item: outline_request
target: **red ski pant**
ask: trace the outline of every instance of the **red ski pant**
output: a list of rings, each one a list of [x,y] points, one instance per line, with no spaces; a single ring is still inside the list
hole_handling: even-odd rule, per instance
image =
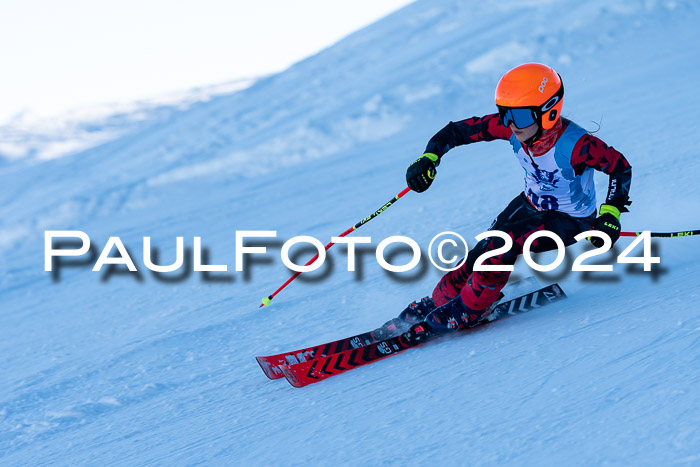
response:
[[[536,210],[522,192],[497,217],[488,230],[499,230],[510,236],[513,241],[513,246],[508,252],[485,259],[483,265],[513,265],[522,252],[525,240],[534,233],[543,230],[548,230],[559,236],[566,246],[575,243],[574,236],[592,227],[595,214],[587,217],[576,218],[560,211],[540,211]],[[441,306],[454,298],[459,294],[467,307],[477,312],[486,309],[498,299],[501,290],[507,282],[511,272],[483,271],[473,271],[475,260],[484,253],[504,246],[504,240],[496,236],[480,241],[468,254],[467,259],[463,266],[446,274],[435,287],[432,296],[435,306]],[[554,241],[544,236],[532,242],[531,252],[541,252],[557,249]]]

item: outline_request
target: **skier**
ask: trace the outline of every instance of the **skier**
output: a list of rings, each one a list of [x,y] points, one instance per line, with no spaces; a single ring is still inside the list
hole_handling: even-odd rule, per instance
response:
[[[442,156],[454,147],[481,141],[504,140],[509,142],[518,161],[525,171],[525,188],[495,219],[488,230],[499,230],[511,237],[513,246],[509,251],[486,259],[483,265],[513,265],[521,253],[525,240],[535,232],[546,230],[558,235],[567,246],[575,243],[574,236],[592,228],[608,234],[614,244],[620,233],[620,213],[628,211],[631,176],[631,166],[622,154],[568,119],[561,117],[564,89],[560,75],[548,66],[536,63],[527,63],[514,68],[503,75],[496,88],[495,97],[498,113],[451,122],[431,138],[423,155],[409,166],[406,173],[408,188],[420,193],[428,189],[435,178]],[[388,334],[405,324],[425,320],[436,334],[471,325],[484,317],[508,281],[510,272],[473,271],[475,260],[484,253],[503,246],[504,239],[493,237],[481,241],[468,253],[466,261],[461,267],[444,275],[433,291],[432,296],[410,305],[400,316],[384,325],[377,336]],[[609,186],[606,200],[596,216],[596,200],[593,169],[609,174]],[[553,240],[542,236],[533,243],[531,252],[548,251],[557,248]],[[597,247],[604,245],[602,239],[591,236],[590,241]]]

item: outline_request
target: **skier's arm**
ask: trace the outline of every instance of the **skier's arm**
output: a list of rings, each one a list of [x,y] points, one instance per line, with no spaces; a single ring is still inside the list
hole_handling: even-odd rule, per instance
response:
[[[511,130],[502,124],[498,114],[493,114],[482,117],[475,117],[457,122],[451,122],[431,138],[423,155],[411,164],[407,169],[406,178],[408,187],[417,192],[422,192],[428,189],[436,175],[436,168],[439,164],[442,156],[455,146],[481,141],[491,141],[497,139],[509,139],[512,134]]]
[[[457,146],[483,141],[492,141],[496,139],[501,139],[508,140],[512,134],[511,130],[502,124],[498,114],[491,114],[483,117],[474,117],[457,122],[451,122],[432,137],[428,143],[425,152],[437,155],[438,159],[435,165],[439,165],[439,159],[451,149]]]
[[[592,167],[609,175],[609,181],[608,192],[605,203],[616,208],[621,212],[628,212],[626,206],[630,205],[629,194],[631,182],[632,168],[624,155],[598,138],[586,133],[575,145],[572,155],[571,163],[576,174],[580,175],[588,167]]]

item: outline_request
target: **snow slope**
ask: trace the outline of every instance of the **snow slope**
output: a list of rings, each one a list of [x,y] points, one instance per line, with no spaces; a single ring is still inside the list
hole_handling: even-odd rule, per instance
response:
[[[471,2],[422,0],[415,3],[285,71],[234,94],[219,96],[138,125],[135,130],[86,151],[42,163],[5,162],[0,168],[0,461],[3,465],[112,464],[454,464],[692,465],[700,462],[698,267],[700,248],[696,237],[655,241],[663,268],[660,274],[636,274],[617,264],[614,273],[592,279],[562,269],[539,278],[559,281],[570,296],[567,301],[460,336],[441,341],[299,390],[265,378],[252,357],[308,345],[369,329],[394,316],[407,302],[429,293],[441,274],[433,268],[405,279],[389,276],[368,256],[358,276],[346,272],[342,248],[333,248],[334,269],[318,281],[295,282],[262,311],[257,304],[289,276],[279,258],[279,242],[271,245],[268,260],[248,265],[248,274],[234,272],[236,230],[278,230],[278,240],[310,234],[326,242],[403,189],[405,168],[446,121],[493,112],[494,83],[505,70],[523,61],[544,61],[556,67],[566,82],[565,115],[593,131],[601,121],[599,136],[628,156],[634,168],[631,212],[622,218],[627,230],[688,230],[700,227],[697,143],[700,65],[698,59],[700,7],[693,1]],[[425,247],[442,230],[456,230],[471,240],[522,189],[522,175],[505,141],[454,149],[442,162],[435,185],[425,194],[411,193],[357,233],[372,236],[374,245],[389,235],[409,235]],[[92,263],[64,269],[56,282],[43,269],[43,231],[78,229],[89,234],[99,252],[110,236],[120,236],[135,259],[141,275],[91,273]],[[156,277],[141,264],[141,239],[148,235],[165,263],[173,261],[176,235],[191,249],[193,236],[201,236],[211,263],[228,265],[229,273],[212,282],[196,272],[177,280]],[[600,200],[607,189],[604,175],[597,178]],[[531,274],[520,264],[515,272],[521,277]]]
[[[60,117],[34,114],[23,112],[5,122],[0,122],[0,163],[3,159],[28,161],[51,159],[82,152],[138,129],[140,123],[146,121],[152,125],[155,121],[168,119],[173,111],[186,109],[194,103],[206,102],[214,96],[231,93],[248,87],[255,82],[255,78],[235,80],[230,82],[193,89],[178,93],[170,93],[134,103],[117,103],[76,109]]]

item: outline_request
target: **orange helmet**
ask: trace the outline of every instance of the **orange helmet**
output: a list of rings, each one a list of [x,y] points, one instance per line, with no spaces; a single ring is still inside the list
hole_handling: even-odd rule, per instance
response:
[[[536,122],[543,131],[552,128],[560,117],[563,102],[564,88],[560,75],[553,68],[537,63],[528,63],[516,67],[504,74],[498,83],[495,94],[495,100],[504,125],[508,126],[512,122],[519,128],[524,128]]]

